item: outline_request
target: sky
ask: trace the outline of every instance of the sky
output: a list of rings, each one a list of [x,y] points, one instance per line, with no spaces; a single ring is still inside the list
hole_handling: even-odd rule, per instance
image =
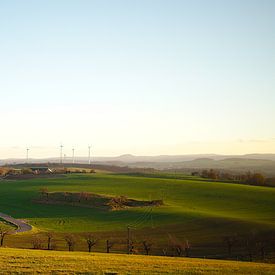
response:
[[[88,144],[92,146],[92,154],[98,156],[111,156],[129,153],[139,155],[184,154],[212,153],[221,154],[275,153],[275,1],[271,0],[134,0],[40,0],[0,0],[0,115],[1,119],[0,138],[0,158],[24,157],[27,146],[32,157],[58,156],[60,143],[64,144],[64,152],[69,155],[74,146],[77,155],[86,156]]]

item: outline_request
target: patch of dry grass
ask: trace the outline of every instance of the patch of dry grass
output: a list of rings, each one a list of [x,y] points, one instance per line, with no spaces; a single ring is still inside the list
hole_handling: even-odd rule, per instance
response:
[[[116,254],[91,253],[75,252],[49,251],[18,249],[0,248],[0,272],[4,274],[8,273],[17,274],[27,273],[32,274],[40,273],[45,274],[231,274],[275,274],[275,265],[267,264],[228,261],[179,258],[148,256],[120,255]]]

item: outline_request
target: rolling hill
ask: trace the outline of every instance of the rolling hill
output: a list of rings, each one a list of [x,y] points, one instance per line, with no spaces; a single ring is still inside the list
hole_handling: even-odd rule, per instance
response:
[[[183,175],[179,178],[171,177],[175,175],[158,176],[105,173],[99,172],[95,174],[73,174],[62,177],[25,179],[19,180],[3,180],[0,185],[0,211],[16,218],[28,221],[38,232],[53,231],[56,235],[57,249],[66,250],[64,234],[71,233],[75,234],[79,240],[76,245],[76,250],[86,250],[86,243],[80,235],[85,232],[92,232],[100,240],[95,248],[98,251],[105,251],[105,245],[106,239],[114,239],[120,244],[114,247],[114,251],[125,253],[125,247],[127,228],[129,224],[134,225],[131,231],[132,237],[141,252],[142,248],[140,242],[146,238],[153,240],[152,253],[160,255],[169,242],[169,235],[183,241],[187,239],[192,245],[192,255],[202,257],[206,255],[212,255],[212,257],[226,257],[227,249],[223,241],[223,236],[235,234],[246,234],[250,232],[265,232],[275,230],[275,221],[274,217],[275,209],[275,189],[272,188],[215,182],[210,182],[194,177]],[[51,192],[89,192],[101,195],[114,196],[124,196],[137,200],[154,200],[163,199],[165,205],[151,209],[142,207],[117,211],[107,211],[103,209],[82,207],[78,205],[56,204],[45,204],[35,202],[40,195],[40,189],[46,187]],[[13,247],[32,248],[31,233],[14,236],[7,236],[6,245]],[[245,257],[246,252],[237,250],[238,255]]]

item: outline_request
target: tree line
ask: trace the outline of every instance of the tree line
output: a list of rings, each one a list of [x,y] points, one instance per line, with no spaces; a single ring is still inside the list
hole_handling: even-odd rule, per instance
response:
[[[110,254],[112,249],[116,245],[125,244],[125,252],[129,254],[137,254],[141,253],[146,255],[150,255],[154,246],[156,245],[150,238],[145,238],[139,241],[133,241],[132,239],[126,240],[117,240],[107,239],[105,242],[105,252]],[[63,235],[63,239],[64,243],[67,247],[68,251],[74,251],[77,244],[84,241],[86,244],[87,252],[92,252],[95,246],[98,244],[99,240],[93,233],[88,232],[81,234],[67,234]],[[45,250],[57,250],[57,246],[56,242],[59,238],[55,232],[50,231],[48,232],[34,234],[30,240],[30,244],[33,249]],[[169,235],[170,243],[167,248],[163,248],[162,251],[163,256],[184,256],[189,257],[190,255],[191,246],[188,240],[182,242],[176,238]],[[5,238],[14,232],[10,228],[4,227],[0,225],[0,246],[3,247]]]
[[[275,249],[275,231],[271,231],[267,232],[253,232],[242,234],[233,234],[222,237],[222,243],[227,254],[217,255],[220,258],[255,261],[258,260],[264,261],[268,259],[268,257],[274,257]],[[105,253],[118,252],[113,250],[116,246],[120,247],[119,252],[131,254],[135,254],[154,255],[153,249],[158,248],[163,256],[191,257],[192,247],[189,239],[181,240],[170,234],[168,234],[168,241],[167,245],[161,248],[158,244],[158,242],[146,237],[138,241],[130,239],[121,240],[113,239],[101,239],[101,241],[105,242]],[[91,252],[95,250],[95,246],[99,244],[100,239],[96,237],[93,233],[88,232],[81,234],[66,234],[62,236],[63,241],[66,246],[68,251],[74,251],[76,246],[84,242],[86,245],[86,251]],[[30,244],[33,249],[57,250],[57,240],[60,241],[60,237],[54,232],[51,231],[47,232],[34,234],[30,240]],[[7,227],[0,226],[0,246],[3,246],[6,236],[12,233]],[[125,245],[123,250],[121,250],[121,245]]]
[[[156,244],[149,238],[145,238],[139,241],[127,240],[115,240],[109,239],[105,240],[105,252],[110,254],[114,246],[124,244],[125,246],[125,250],[120,252],[131,254],[137,254],[141,253],[146,255],[150,255],[153,249]],[[95,246],[98,244],[99,240],[93,233],[89,233],[78,234],[80,235],[72,234],[65,234],[63,237],[64,244],[67,246],[67,251],[74,251],[76,246],[79,242],[84,241],[86,245],[87,252],[92,252]],[[191,246],[188,240],[182,242],[176,238],[169,235],[170,243],[167,248],[163,248],[162,251],[163,256],[176,256],[180,257],[182,256],[189,257],[190,255]],[[55,240],[55,232],[47,232],[45,233],[35,234],[32,238],[30,242],[33,249],[39,249],[56,250],[57,248]]]
[[[263,186],[275,186],[275,178],[268,178],[263,175],[263,174],[256,172],[256,173],[248,171],[248,172],[241,174],[235,174],[227,172],[211,169],[206,169],[199,172],[192,172],[193,177],[194,176],[200,176],[200,177],[213,180],[228,181],[245,184]]]
[[[260,260],[264,261],[270,256],[274,256],[275,250],[275,234],[274,230],[269,232],[252,232],[244,234],[236,234],[228,235],[223,237],[223,241],[227,248],[228,258],[232,258],[234,254],[238,259],[243,260],[245,259],[251,261],[260,259]]]

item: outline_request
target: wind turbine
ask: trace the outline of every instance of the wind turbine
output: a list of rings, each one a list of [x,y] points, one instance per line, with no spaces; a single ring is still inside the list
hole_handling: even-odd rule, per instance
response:
[[[75,150],[76,149],[72,148],[72,162],[74,165],[75,161]]]
[[[29,159],[29,150],[31,149],[27,148],[26,149],[26,163],[28,163]]]
[[[90,166],[91,163],[91,146],[88,146],[88,162]]]
[[[61,143],[60,148],[60,164],[64,163],[63,162],[63,147],[64,147]]]

